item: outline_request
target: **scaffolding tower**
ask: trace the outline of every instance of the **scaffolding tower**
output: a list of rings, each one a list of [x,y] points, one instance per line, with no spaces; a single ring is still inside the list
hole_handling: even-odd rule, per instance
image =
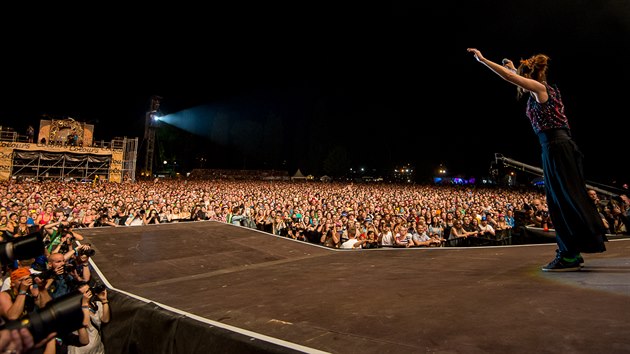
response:
[[[11,178],[37,181],[50,180],[93,180],[97,176],[101,179],[119,181],[135,181],[138,139],[136,138],[131,139],[126,138],[117,138],[106,143],[102,141],[91,147],[79,150],[72,147],[57,147],[48,145],[23,143],[23,150],[18,144],[11,154],[10,173]],[[116,161],[118,156],[122,156],[122,161]]]
[[[79,180],[83,181],[100,179],[112,182],[135,181],[136,177],[136,165],[138,145],[138,138],[116,137],[109,141],[94,141],[94,126],[74,119],[70,117],[65,118],[41,119],[38,139],[34,137],[33,131],[29,130],[26,135],[19,134],[12,129],[0,129],[0,181],[14,179],[40,181],[45,180],[58,180],[62,181]]]
[[[144,144],[145,142],[145,154],[143,174],[147,176],[152,176],[153,172],[154,157],[155,139],[156,131],[157,127],[156,120],[162,97],[158,96],[152,96],[150,105],[150,109],[146,112],[145,121]]]
[[[123,140],[123,164],[122,177],[121,181],[136,182],[136,166],[138,150],[138,138],[129,139],[125,137]]]

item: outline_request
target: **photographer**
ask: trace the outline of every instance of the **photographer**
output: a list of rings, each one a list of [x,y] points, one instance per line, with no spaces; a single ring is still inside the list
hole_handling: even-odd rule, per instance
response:
[[[193,208],[191,213],[191,217],[193,221],[200,221],[205,220],[207,219],[206,215],[205,206],[204,204],[201,204],[197,205]]]
[[[606,214],[609,217],[611,226],[612,232],[616,234],[630,234],[630,219],[628,215],[630,209],[624,199],[620,196],[616,196],[611,199],[606,207]]]
[[[57,216],[56,222],[50,222],[43,227],[42,232],[45,239],[49,241],[48,246],[46,248],[47,254],[53,253],[53,250],[61,245],[64,241],[67,243],[76,240],[80,241],[83,240],[83,236],[73,230],[73,224],[68,222],[63,214]]]
[[[129,216],[127,213],[125,208],[119,207],[115,212],[115,214],[113,218],[113,222],[118,226],[125,226],[126,221]]]
[[[32,275],[42,273],[34,269],[33,266],[35,262],[35,258],[30,258],[28,259],[23,259],[14,261],[16,267],[9,267],[6,274],[8,275],[4,280],[0,289],[0,291],[5,291],[11,288],[11,281],[10,276],[11,272],[17,268],[24,268],[28,270]]]
[[[298,240],[303,241],[307,241],[305,236],[305,232],[306,226],[302,219],[300,214],[300,218],[294,216],[292,223],[288,226],[287,237]]]
[[[88,228],[98,227],[109,226],[115,226],[113,227],[120,226],[117,224],[110,218],[108,209],[106,208],[101,208],[98,215],[92,222],[88,224]]]
[[[145,210],[143,209],[137,209],[131,208],[130,211],[129,215],[126,220],[125,223],[126,226],[141,226],[146,224]]]
[[[73,267],[67,267],[66,264],[64,254],[58,253],[53,253],[48,258],[48,270],[43,272],[38,276],[46,280],[46,284],[45,288],[50,294],[53,299],[57,298],[76,290],[76,279],[67,271],[72,271]]]
[[[51,248],[49,253],[60,253],[64,254],[71,250],[73,250],[73,246],[75,239],[74,235],[71,233],[64,233],[61,237],[54,240],[59,242],[55,246],[52,242],[49,246]]]
[[[155,209],[150,209],[149,214],[150,215],[143,220],[145,225],[152,224],[159,224],[160,222],[160,217],[157,210]]]
[[[0,293],[0,310],[2,311],[3,317],[9,320],[13,320],[21,318],[35,309],[35,306],[42,309],[51,298],[48,292],[44,290],[40,290],[40,286],[43,286],[43,281],[34,275],[26,268],[17,268],[11,272],[10,278],[11,280],[11,288]]]
[[[528,212],[529,218],[528,225],[531,226],[547,229],[553,228],[550,216],[548,210],[547,204],[543,202],[543,200],[539,198],[536,198],[531,201],[531,205],[527,205],[529,209],[526,208]]]
[[[13,270],[10,277],[11,281],[11,288],[0,293],[0,309],[3,319],[10,320],[20,320],[27,317],[30,312],[37,308],[42,309],[51,299],[49,293],[44,290],[40,290],[40,285],[43,289],[43,281],[38,278],[34,279],[30,272],[27,268],[18,268]],[[5,344],[8,349],[10,345],[16,350],[22,349],[27,350],[33,347],[33,338],[26,328],[22,328],[19,333],[24,339],[15,338],[15,334],[11,335],[12,342]],[[41,347],[47,342],[52,346],[55,341],[50,340],[57,334],[51,333],[48,337],[39,343],[37,347]],[[9,331],[7,328],[0,330],[0,338],[7,335],[1,332]],[[1,343],[0,348],[5,348]],[[28,335],[22,332],[27,331]]]
[[[340,235],[337,231],[337,224],[333,223],[332,221],[328,220],[322,229],[321,237],[320,240],[320,244],[325,247],[334,248],[339,248],[340,244],[341,244],[339,236]]]
[[[57,335],[64,336],[71,331],[81,328],[81,321],[82,313],[77,293],[53,299],[47,289],[44,274],[32,274],[30,266],[35,257],[41,257],[45,252],[44,241],[41,233],[38,232],[21,237],[16,242],[5,242],[0,249],[0,261],[4,266],[17,260],[19,267],[10,272],[10,288],[0,293],[0,350],[7,353],[21,353],[22,351],[32,353],[51,353],[55,352],[56,341],[52,340]],[[86,344],[88,337],[84,329],[83,340],[82,344]],[[80,341],[75,342],[80,345]]]
[[[84,314],[84,320],[83,324],[87,332],[89,339],[89,343],[84,346],[78,346],[68,345],[68,354],[78,354],[83,353],[102,354],[106,352],[102,341],[100,332],[102,324],[108,323],[110,319],[110,310],[107,295],[107,291],[105,287],[100,288],[91,287],[86,283],[82,283],[77,289],[83,294],[82,303],[82,307]]]
[[[89,282],[91,279],[92,268],[89,262],[90,257],[95,254],[95,250],[91,248],[91,244],[86,243],[64,253],[64,258],[66,261],[67,268],[69,272],[77,282]]]

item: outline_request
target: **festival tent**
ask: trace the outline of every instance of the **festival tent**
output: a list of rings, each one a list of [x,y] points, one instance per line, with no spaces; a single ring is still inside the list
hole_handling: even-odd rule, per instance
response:
[[[292,181],[299,180],[305,181],[307,179],[302,173],[299,168],[298,168],[296,172],[291,178]]]

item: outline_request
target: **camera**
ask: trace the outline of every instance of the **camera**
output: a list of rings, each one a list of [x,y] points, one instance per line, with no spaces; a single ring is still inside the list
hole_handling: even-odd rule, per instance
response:
[[[107,288],[103,283],[98,282],[93,286],[92,286],[90,290],[91,290],[92,294],[95,296],[103,291]]]
[[[90,257],[94,256],[96,252],[95,250],[90,248],[91,249],[80,249],[78,254],[81,255],[88,255],[86,256]]]
[[[86,255],[89,257],[90,257],[94,256],[96,252],[95,250],[91,248],[91,244],[89,243],[85,243],[84,245],[89,247],[90,248],[85,248],[81,247],[77,248],[77,253],[79,256],[82,255]]]
[[[59,337],[81,328],[83,324],[84,315],[81,307],[83,295],[79,291],[75,291],[52,300],[45,306],[30,312],[24,317],[20,319],[8,321],[0,328],[7,329],[14,329],[27,328],[33,336],[35,343],[39,342],[53,332],[57,332]]]
[[[70,251],[71,245],[71,244],[65,242],[61,244],[59,248],[59,253],[65,254],[66,253]]]
[[[44,244],[42,235],[39,231],[22,237],[14,238],[12,241],[0,243],[0,263],[5,265],[16,260],[20,260],[32,258],[36,258],[44,253]]]
[[[71,273],[74,269],[75,271],[75,265],[73,264],[65,264],[64,267],[64,273]]]
[[[36,277],[41,279],[42,280],[46,280],[56,275],[56,271],[55,273],[54,269],[47,269],[39,273],[33,274],[30,276],[32,277],[34,281]]]
[[[67,235],[68,234],[72,235],[72,231],[70,229],[74,227],[76,223],[72,222],[63,222],[57,227],[58,233],[63,236]]]
[[[55,277],[57,274],[55,270],[56,269],[50,268],[45,270],[40,273],[31,275],[33,278],[36,277],[40,278],[42,280],[47,280],[47,279]],[[68,273],[72,272],[75,268],[76,267],[72,264],[65,264],[64,267],[64,273]]]

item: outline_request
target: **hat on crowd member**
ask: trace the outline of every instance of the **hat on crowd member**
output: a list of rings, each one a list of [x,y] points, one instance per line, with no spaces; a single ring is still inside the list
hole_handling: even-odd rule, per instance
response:
[[[25,276],[29,276],[31,273],[28,268],[17,268],[11,272],[11,276],[10,276],[12,284],[13,283],[17,283],[19,280],[21,278]]]

